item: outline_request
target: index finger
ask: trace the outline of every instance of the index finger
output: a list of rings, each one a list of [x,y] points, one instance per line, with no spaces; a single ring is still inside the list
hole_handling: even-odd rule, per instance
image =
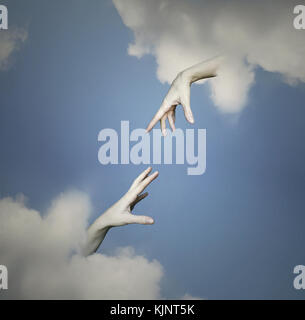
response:
[[[157,171],[155,172],[149,176],[144,179],[138,186],[135,190],[137,194],[137,195],[143,192],[144,189],[154,180],[158,177],[159,172]]]
[[[166,112],[161,109],[163,108],[160,108],[151,121],[147,127],[146,131],[148,132],[152,131],[151,130],[156,124],[163,116],[165,113]]]
[[[147,175],[151,172],[152,168],[153,167],[149,167],[143,171],[133,182],[130,188],[128,189],[130,190],[137,186],[140,182],[145,179]]]

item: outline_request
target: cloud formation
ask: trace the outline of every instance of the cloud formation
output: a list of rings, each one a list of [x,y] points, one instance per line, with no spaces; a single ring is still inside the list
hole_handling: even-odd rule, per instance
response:
[[[199,297],[193,296],[187,293],[186,294],[182,296],[181,300],[204,300],[204,299]]]
[[[12,55],[27,38],[27,32],[23,29],[13,28],[8,29],[10,30],[4,30],[0,31],[0,71],[5,70],[10,66],[10,60]]]
[[[128,53],[139,58],[146,54],[151,54],[155,56],[157,64],[157,77],[162,83],[166,82],[170,83],[179,71],[194,64],[219,54],[227,55],[227,62],[220,72],[220,76],[208,82],[211,89],[211,97],[214,103],[221,111],[229,113],[239,112],[247,103],[249,90],[255,81],[255,68],[260,67],[266,71],[280,73],[285,81],[290,84],[305,82],[305,66],[303,62],[305,54],[304,32],[293,28],[293,10],[298,1],[292,0],[265,1],[223,0],[188,1],[184,0],[112,0],[126,26],[134,32],[134,42],[129,45]]]
[[[8,290],[1,290],[0,298],[30,299],[160,299],[160,282],[163,275],[163,269],[158,261],[149,261],[145,257],[136,255],[133,249],[129,247],[120,249],[112,256],[95,254],[85,258],[78,253],[86,236],[87,220],[91,210],[91,205],[87,195],[79,192],[69,192],[61,195],[53,201],[52,206],[45,215],[27,207],[24,199],[20,197],[16,199],[4,198],[0,200],[0,263],[8,268],[9,277]]]

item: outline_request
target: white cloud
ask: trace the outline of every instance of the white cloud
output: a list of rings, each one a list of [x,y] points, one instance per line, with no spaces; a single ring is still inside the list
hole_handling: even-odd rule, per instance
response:
[[[10,64],[10,59],[14,51],[18,49],[21,43],[23,43],[27,38],[27,32],[23,29],[11,28],[8,30],[1,30],[0,33],[0,71],[8,68]]]
[[[28,208],[23,199],[4,198],[0,200],[0,263],[8,267],[9,277],[9,289],[0,293],[1,298],[28,299],[134,299],[155,299],[160,298],[160,282],[163,275],[163,269],[158,261],[150,261],[142,256],[136,255],[132,248],[119,249],[113,256],[95,254],[85,258],[77,253],[86,235],[87,219],[90,212],[90,201],[85,194],[77,192],[69,192],[61,195],[55,200],[46,215],[42,216],[39,212]]]
[[[164,273],[162,265],[156,260],[150,261],[143,256],[137,255],[132,247],[118,248],[113,255],[106,255],[97,253],[85,258],[80,253],[82,244],[86,238],[87,221],[91,210],[91,204],[87,194],[75,191],[62,194],[53,201],[49,210],[43,216],[37,211],[27,207],[25,198],[19,195],[16,199],[10,198],[0,198],[0,264],[8,267],[8,290],[0,290],[0,299],[162,299],[161,293],[161,283]],[[181,298],[189,300],[199,298],[186,294]]]
[[[292,0],[265,1],[223,0],[188,1],[184,0],[112,0],[126,26],[134,32],[134,43],[129,45],[128,53],[140,58],[145,54],[151,54],[155,56],[157,63],[157,76],[160,81],[170,83],[179,71],[201,61],[221,53],[227,56],[228,65],[224,67],[220,76],[209,81],[211,89],[211,97],[216,105],[221,111],[232,113],[240,111],[247,104],[248,92],[255,80],[255,67],[258,66],[269,72],[279,72],[290,85],[299,81],[305,82],[305,34],[300,30],[295,30],[293,26],[293,8],[299,2]]]
[[[187,293],[183,296],[182,296],[181,300],[204,300],[204,299],[199,297],[193,296]]]

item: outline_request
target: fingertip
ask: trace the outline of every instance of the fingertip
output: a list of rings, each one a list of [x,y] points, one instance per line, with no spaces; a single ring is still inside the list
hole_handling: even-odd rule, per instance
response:
[[[153,175],[156,176],[160,175],[159,174],[158,170],[157,172],[156,170]]]
[[[146,128],[146,133],[149,133],[151,130],[153,126],[152,123],[149,123],[147,127]]]
[[[194,117],[192,112],[190,110],[189,114],[189,118],[191,123],[194,123]]]
[[[191,110],[189,110],[186,108],[184,108],[184,114],[187,121],[192,124],[194,123],[194,118]]]
[[[146,224],[147,224],[151,225],[154,224],[154,219],[150,218],[146,218]]]
[[[185,117],[187,121],[191,124],[194,124],[194,120],[193,116],[189,115],[191,114],[186,114]]]

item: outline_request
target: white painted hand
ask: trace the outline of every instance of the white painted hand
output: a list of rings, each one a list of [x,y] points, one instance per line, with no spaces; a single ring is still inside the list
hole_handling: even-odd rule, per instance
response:
[[[154,172],[153,174],[149,176],[152,168],[150,167],[144,171],[135,179],[130,188],[124,196],[104,213],[100,218],[101,225],[109,227],[123,226],[129,224],[153,224],[154,220],[150,217],[145,216],[135,215],[131,213],[136,204],[143,199],[149,194],[147,193],[141,194],[144,189],[158,176],[158,172]]]
[[[130,188],[125,195],[98,218],[94,222],[88,229],[87,236],[87,240],[83,248],[83,254],[87,256],[95,252],[101,244],[110,228],[132,224],[139,224],[150,225],[154,223],[154,220],[150,217],[142,215],[135,215],[131,213],[136,204],[147,196],[148,192],[141,194],[144,190],[151,182],[157,178],[159,172],[155,172],[149,176],[149,174],[153,169],[150,167],[144,171],[135,179]]]
[[[155,115],[147,127],[148,133],[155,125],[159,120],[163,136],[166,135],[166,120],[168,119],[170,126],[174,132],[175,128],[175,113],[177,105],[182,105],[185,117],[188,122],[194,124],[194,119],[190,105],[190,88],[192,83],[202,79],[214,77],[217,75],[217,71],[224,58],[219,56],[200,63],[193,66],[179,73],[172,83],[170,88],[162,103],[160,108]]]
[[[190,105],[190,88],[191,84],[189,80],[184,76],[183,72],[179,73],[172,83],[170,88],[162,103],[160,108],[152,120],[149,124],[147,128],[148,133],[160,119],[160,124],[163,136],[167,135],[166,134],[166,120],[168,120],[170,126],[173,132],[175,129],[175,117],[176,107],[180,104],[183,108],[185,117],[188,122],[194,124],[194,119]]]

